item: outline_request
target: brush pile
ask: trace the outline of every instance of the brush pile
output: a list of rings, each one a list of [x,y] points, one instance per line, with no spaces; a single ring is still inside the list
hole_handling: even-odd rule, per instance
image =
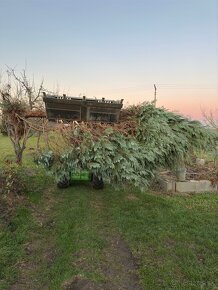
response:
[[[103,177],[105,181],[111,184],[132,184],[137,187],[142,188],[147,187],[159,168],[172,168],[184,163],[190,157],[194,150],[215,150],[215,134],[210,130],[201,125],[199,122],[190,120],[174,113],[168,111],[163,108],[155,108],[152,103],[148,103],[141,106],[134,106],[122,111],[121,116],[120,123],[115,124],[75,122],[66,126],[60,126],[59,132],[63,138],[65,146],[63,146],[64,150],[53,150],[54,160],[52,168],[56,175],[58,180],[68,178],[71,174],[83,170],[87,170]]]

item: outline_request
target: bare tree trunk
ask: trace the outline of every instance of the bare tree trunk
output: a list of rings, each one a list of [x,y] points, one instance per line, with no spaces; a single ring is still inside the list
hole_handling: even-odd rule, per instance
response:
[[[40,139],[42,134],[43,133],[39,131],[38,134],[36,146],[36,150],[39,151],[39,150],[40,144],[39,146],[40,142]]]
[[[25,148],[24,144],[22,147],[21,147],[18,141],[17,143],[15,140],[15,142],[12,140],[15,152],[16,158],[16,162],[18,165],[22,165],[22,162],[23,152]]]
[[[24,125],[24,131],[23,136],[20,136],[18,132],[19,126],[17,127],[18,122],[15,123],[17,124],[13,126],[9,125],[8,126],[7,128],[8,134],[12,142],[14,149],[16,158],[16,162],[18,165],[22,165],[23,151],[25,150],[27,141],[30,135],[30,128],[25,122]]]
[[[21,151],[16,152],[16,162],[18,165],[22,165],[23,151],[24,150],[19,150]]]

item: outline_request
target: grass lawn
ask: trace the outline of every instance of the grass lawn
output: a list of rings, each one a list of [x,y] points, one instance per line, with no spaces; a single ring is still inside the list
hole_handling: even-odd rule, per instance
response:
[[[15,157],[12,143],[8,137],[6,136],[1,135],[1,132],[0,135],[0,164],[1,164],[6,160],[15,161]],[[33,164],[33,152],[35,151],[36,145],[37,137],[31,137],[28,141],[27,147],[24,152],[23,165],[26,166],[32,166]]]
[[[30,169],[37,173],[24,176],[29,187],[22,203],[18,203],[16,210],[9,218],[1,213],[0,207],[0,289],[49,289],[53,290],[58,289],[65,283],[65,289],[90,289],[218,289],[218,195],[209,193],[183,196],[168,196],[160,193],[140,192],[135,189],[129,188],[125,190],[116,191],[108,185],[103,191],[94,191],[88,183],[78,184],[64,190],[57,189],[51,177],[46,176],[45,172],[34,165],[32,161],[32,157],[35,139],[31,139],[24,156],[25,173]],[[13,159],[13,152],[8,138],[0,136],[0,165],[7,158]]]

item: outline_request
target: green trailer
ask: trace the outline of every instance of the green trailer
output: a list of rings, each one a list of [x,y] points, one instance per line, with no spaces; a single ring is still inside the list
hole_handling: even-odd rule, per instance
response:
[[[71,173],[69,177],[64,176],[66,177],[62,178],[58,183],[57,181],[57,186],[60,188],[65,188],[69,187],[69,186],[79,182],[86,181],[91,183],[94,189],[103,189],[104,185],[104,183],[102,177],[100,177],[94,174],[87,171],[80,171],[80,172],[72,174]]]

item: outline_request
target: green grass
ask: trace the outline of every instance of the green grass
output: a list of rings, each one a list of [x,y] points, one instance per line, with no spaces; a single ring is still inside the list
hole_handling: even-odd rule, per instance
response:
[[[48,267],[42,270],[45,281],[51,280],[50,289],[60,289],[60,285],[66,280],[77,274],[82,274],[87,277],[98,281],[102,279],[102,276],[96,270],[101,251],[106,243],[103,237],[99,236],[99,226],[102,222],[103,215],[99,216],[99,213],[92,207],[90,205],[94,192],[88,188],[83,186],[75,190],[69,189],[62,193],[62,202],[55,207],[54,214],[54,221],[55,225],[52,231],[58,251],[58,255],[55,259],[55,263]],[[90,269],[86,269],[80,272],[76,266],[72,267],[72,263],[74,263],[74,255],[84,250],[86,251],[86,255],[80,258],[85,258],[87,263],[90,265]]]
[[[7,160],[14,161],[15,161],[15,157],[12,143],[8,137],[0,134],[0,147],[1,151],[0,158],[0,164]],[[32,165],[33,161],[33,153],[36,147],[36,145],[37,137],[32,137],[28,139],[26,148],[24,151],[23,165],[26,166]]]
[[[178,197],[155,196],[151,194],[137,193],[138,199],[134,201],[125,199],[125,193],[117,193],[116,196],[112,193],[107,195],[108,204],[110,205],[112,215],[118,227],[131,246],[132,250],[139,259],[141,264],[140,271],[146,289],[213,289],[218,286],[218,271],[217,267],[218,243],[218,222],[217,205],[218,199],[216,194],[203,194],[190,197]]]
[[[24,254],[23,246],[22,246],[26,239],[26,234],[27,236],[30,230],[31,232],[31,228],[34,223],[30,214],[30,212],[27,208],[23,207],[19,207],[13,219],[7,224],[0,224],[0,289],[7,289],[8,284],[16,279],[18,274],[17,269],[16,263]]]
[[[121,235],[138,261],[140,278],[145,289],[218,289],[218,273],[217,269],[218,251],[218,195],[208,193],[189,196],[177,196],[171,197],[161,194],[139,192],[134,189],[116,191],[108,186],[102,191],[95,191],[86,183],[63,190],[58,190],[50,177],[46,176],[44,171],[36,167],[33,163],[33,151],[28,149],[35,146],[35,140],[31,138],[24,156],[24,166],[38,171],[35,176],[26,176],[26,181],[28,185],[25,202],[17,207],[16,211],[9,223],[0,220],[0,289],[7,289],[17,280],[25,276],[30,289],[39,289],[46,285],[47,289],[55,290],[60,288],[63,282],[78,274],[100,283],[106,279],[101,270],[101,265],[104,258],[104,252],[108,245],[108,237],[117,233]],[[8,137],[0,137],[1,163],[6,158],[13,158],[13,154]],[[27,267],[23,269],[18,266],[21,261],[26,262]],[[31,250],[26,251],[27,244]]]

